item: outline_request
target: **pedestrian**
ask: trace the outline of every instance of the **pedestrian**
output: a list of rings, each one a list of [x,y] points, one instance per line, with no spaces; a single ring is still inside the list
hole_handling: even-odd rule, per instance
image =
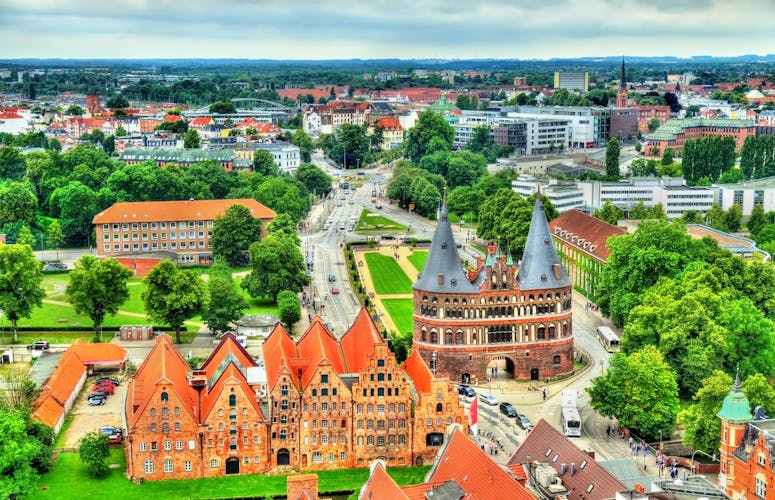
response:
[[[546,400],[547,396],[547,389],[548,388],[544,387],[542,392],[543,400]]]
[[[632,436],[630,436],[628,440],[628,442],[631,448],[633,447],[633,444],[634,440]]]
[[[606,429],[606,434],[607,438],[610,438],[611,431],[611,427],[609,424]]]

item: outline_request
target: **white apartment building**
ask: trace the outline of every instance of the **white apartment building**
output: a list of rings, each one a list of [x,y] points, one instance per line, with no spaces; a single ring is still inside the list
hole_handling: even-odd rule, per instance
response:
[[[561,214],[573,209],[581,209],[584,205],[583,192],[573,183],[561,183],[555,179],[538,179],[529,175],[520,175],[518,179],[512,181],[512,190],[526,198],[534,194],[540,185],[541,193],[547,196]]]
[[[715,186],[716,194],[716,201],[724,210],[728,210],[734,203],[742,206],[743,216],[749,216],[752,210],[755,205],[762,205],[766,213],[775,210],[775,177],[770,177],[732,184],[724,184]]]
[[[300,148],[294,144],[283,142],[274,142],[270,143],[255,143],[255,150],[263,149],[268,151],[273,155],[275,162],[278,166],[281,172],[285,172],[293,174],[300,165]]]

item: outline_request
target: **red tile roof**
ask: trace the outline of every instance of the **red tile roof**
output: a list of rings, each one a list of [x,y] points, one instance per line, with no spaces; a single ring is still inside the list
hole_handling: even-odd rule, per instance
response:
[[[427,477],[428,481],[455,481],[467,494],[470,499],[484,499],[507,498],[513,500],[534,500],[533,496],[506,470],[496,463],[467,436],[459,428],[455,428],[452,432]]]
[[[213,120],[211,117],[207,116],[197,116],[199,117],[194,117],[194,119],[189,122],[189,125],[194,126],[200,126],[209,125],[215,122]]]
[[[602,261],[606,260],[610,253],[606,243],[610,236],[627,234],[625,230],[612,225],[576,210],[571,210],[550,221],[549,226],[551,233],[554,237],[562,240],[597,258]],[[583,238],[584,242],[590,244],[586,246],[578,244],[578,238]],[[578,237],[574,244],[572,237]]]
[[[297,388],[298,388],[297,372],[286,361],[297,357],[296,345],[294,341],[282,325],[278,322],[273,330],[266,339],[262,348],[264,356],[268,387],[273,387],[276,383],[278,377],[283,367],[287,368]]]
[[[345,362],[346,370],[349,373],[355,373],[366,367],[368,363],[368,359],[374,351],[374,345],[384,343],[384,342],[378,329],[371,317],[366,308],[362,307],[351,326],[340,339],[341,347]]]
[[[43,390],[50,389],[50,395],[63,405],[70,397],[81,378],[86,374],[86,368],[81,361],[72,350],[68,349],[61,357],[51,376],[44,386]]]
[[[529,458],[545,461],[558,471],[558,476],[569,493],[568,500],[601,500],[616,497],[616,491],[627,490],[626,486],[553,427],[545,419],[540,419],[508,461],[508,466],[526,464]],[[561,464],[566,464],[567,470],[571,471],[571,464],[575,464],[575,474],[569,473],[561,474]],[[588,491],[589,485],[595,485],[592,490]]]
[[[55,428],[65,411],[63,405],[52,396],[49,390],[44,390],[37,399],[33,406],[32,417],[36,420],[53,428]]]
[[[431,393],[431,386],[433,377],[429,369],[416,350],[413,349],[402,366],[403,370],[407,373],[412,380],[418,393],[428,394]]]
[[[10,112],[6,112],[8,113],[0,113],[0,119],[23,119],[23,117],[16,113]]]
[[[169,115],[165,115],[163,121],[166,122],[174,122],[179,121],[183,119],[182,115],[178,115],[168,114]]]
[[[369,478],[366,483],[362,488],[359,495],[359,499],[366,500],[409,500],[410,497],[406,495],[393,479],[388,475],[383,462],[378,461],[372,464]]]
[[[254,217],[264,219],[275,218],[275,212],[257,201],[249,198],[240,199],[198,200],[172,201],[126,202],[116,203],[96,215],[93,220],[93,224],[133,222],[204,220],[214,220],[217,216],[222,215],[233,205],[242,205],[249,209]]]
[[[217,368],[223,361],[226,357],[230,357],[245,368],[249,367],[258,366],[253,358],[237,340],[236,335],[232,332],[228,332],[221,336],[221,340],[202,365],[202,369],[206,371],[208,378],[213,375]]]
[[[124,362],[127,357],[127,351],[118,345],[111,343],[85,343],[77,338],[70,348],[85,365],[102,364],[118,364]]]
[[[401,125],[397,118],[393,117],[384,117],[377,122],[377,126],[385,130],[389,130],[393,131],[398,130],[403,130]]]
[[[319,316],[315,316],[307,329],[297,343],[298,356],[303,359],[305,358],[309,360],[308,365],[309,369],[305,369],[302,374],[302,389],[306,386],[311,379],[316,367],[321,361],[326,360],[330,362],[334,371],[339,374],[345,373],[341,349],[337,340],[323,324],[322,320]]]

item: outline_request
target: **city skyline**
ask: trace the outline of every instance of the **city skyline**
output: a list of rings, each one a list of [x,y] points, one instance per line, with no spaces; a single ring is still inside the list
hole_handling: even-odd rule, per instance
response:
[[[87,59],[208,58],[287,59],[416,58],[463,59],[490,58],[517,59],[545,59],[559,57],[595,57],[615,55],[689,57],[695,55],[731,56],[772,52],[775,42],[771,0],[742,0],[734,3],[709,0],[591,0],[586,2],[560,0],[538,3],[517,0],[505,3],[487,0],[473,4],[456,0],[377,1],[361,4],[348,0],[319,3],[303,0],[291,2],[240,0],[225,0],[214,7],[212,3],[198,0],[188,2],[133,0],[117,4],[83,0],[62,3],[51,0],[0,0],[0,48],[0,58],[83,58]]]

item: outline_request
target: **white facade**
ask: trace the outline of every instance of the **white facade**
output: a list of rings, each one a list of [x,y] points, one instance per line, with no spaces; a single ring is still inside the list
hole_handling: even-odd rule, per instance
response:
[[[322,122],[321,117],[317,112],[312,111],[304,114],[303,117],[303,129],[310,137],[315,138],[319,137],[322,133],[321,128]]]
[[[20,135],[28,130],[29,124],[28,120],[15,113],[4,114],[0,113],[0,132],[8,133],[14,135]]]
[[[716,186],[716,201],[724,210],[728,210],[733,204],[739,204],[742,208],[743,216],[749,216],[754,206],[758,204],[762,205],[766,213],[775,210],[775,177],[770,177],[733,184],[727,184]]]
[[[263,149],[269,151],[273,155],[275,162],[282,171],[294,173],[299,166],[300,162],[300,148],[292,143],[259,143],[255,145],[255,150]]]
[[[544,180],[540,180],[528,175],[520,175],[520,177],[512,182],[512,190],[516,192],[525,198],[534,194],[540,185],[542,195],[546,195],[555,206],[560,214],[561,214],[573,209],[581,209],[584,205],[584,198],[583,193],[578,187],[573,184],[559,184],[556,179]]]

